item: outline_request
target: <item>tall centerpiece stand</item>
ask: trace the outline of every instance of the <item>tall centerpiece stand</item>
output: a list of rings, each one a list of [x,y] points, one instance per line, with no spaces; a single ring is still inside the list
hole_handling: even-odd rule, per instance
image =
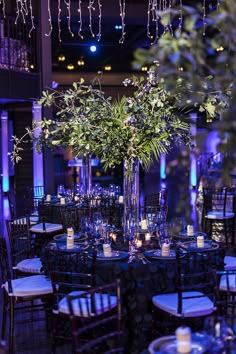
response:
[[[91,157],[88,153],[88,155],[83,156],[82,160],[81,173],[81,182],[83,191],[85,195],[89,195],[91,193],[92,187],[92,170]]]
[[[140,165],[139,161],[136,157],[131,164],[130,161],[124,160],[124,177],[123,184],[124,204],[123,227],[124,231],[124,235],[125,239],[129,241],[130,262],[132,261],[134,252],[136,248],[135,245],[135,241],[137,237],[139,228],[139,177]]]

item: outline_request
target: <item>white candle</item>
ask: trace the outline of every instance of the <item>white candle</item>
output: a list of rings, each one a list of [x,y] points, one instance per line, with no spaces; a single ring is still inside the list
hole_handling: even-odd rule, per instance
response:
[[[176,331],[177,348],[177,352],[182,354],[186,354],[191,352],[191,329],[188,327],[178,327]]]
[[[72,227],[68,227],[70,228],[67,228],[67,235],[70,236],[74,236],[74,229]]]
[[[165,242],[162,244],[161,255],[164,257],[168,257],[170,254],[170,244]]]
[[[123,204],[124,203],[124,199],[123,196],[119,196],[119,199],[118,200],[119,204]]]
[[[74,201],[77,202],[79,199],[79,197],[75,195],[74,197]]]
[[[194,234],[194,230],[193,225],[187,225],[187,235],[189,236],[193,236]]]
[[[112,252],[110,244],[103,243],[105,244],[103,244],[103,248],[104,256],[106,257],[110,257],[112,256]]]
[[[197,247],[202,248],[204,247],[204,236],[200,235],[198,236],[197,237]]]
[[[61,197],[60,200],[60,204],[64,205],[65,203],[65,198]]]
[[[117,239],[117,235],[115,233],[111,233],[110,236],[113,240],[115,243]]]
[[[67,228],[67,249],[73,249],[74,247],[74,231],[72,227],[71,228]]]
[[[141,228],[142,230],[146,230],[147,228],[147,221],[148,220],[145,219],[141,220]]]
[[[145,233],[145,241],[150,241],[151,239],[151,235],[148,231],[148,233]]]
[[[46,199],[47,202],[50,202],[51,200],[51,195],[49,194],[47,194]]]
[[[142,247],[142,240],[136,240],[136,245],[138,248]]]

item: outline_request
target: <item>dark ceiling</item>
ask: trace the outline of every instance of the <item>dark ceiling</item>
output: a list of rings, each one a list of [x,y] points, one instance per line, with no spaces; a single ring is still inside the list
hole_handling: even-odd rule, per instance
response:
[[[126,36],[123,44],[118,43],[121,37],[121,29],[116,29],[115,26],[120,26],[121,22],[119,0],[100,0],[102,6],[101,39],[98,43],[96,36],[92,37],[89,26],[89,18],[88,5],[89,1],[81,1],[83,23],[82,30],[83,40],[78,35],[78,4],[79,0],[71,0],[71,29],[74,34],[73,38],[68,31],[67,16],[67,10],[64,3],[61,0],[61,42],[59,41],[57,19],[58,21],[58,1],[50,2],[55,5],[52,12],[53,18],[52,47],[53,71],[60,71],[67,70],[67,64],[74,64],[74,71],[88,71],[92,72],[103,71],[105,66],[111,66],[111,72],[127,72],[132,70],[133,51],[138,47],[147,48],[151,46],[151,41],[147,36],[147,13],[149,0],[126,0],[125,23]],[[182,0],[183,5],[201,6],[205,3],[208,12],[214,6],[216,6],[216,0],[186,0]],[[98,6],[99,0],[94,1],[93,21],[92,22],[94,33],[98,33]],[[92,44],[96,44],[97,48],[96,53],[91,53],[89,49]],[[65,62],[59,62],[57,57],[61,54],[65,56]],[[154,32],[154,23],[151,21],[151,31]],[[84,62],[83,66],[78,66],[78,60]],[[173,7],[179,1],[172,0]],[[124,1],[120,0],[121,4]]]
[[[146,37],[147,11],[147,1],[143,0],[126,0],[126,12],[125,23],[126,37],[123,44],[119,43],[122,32],[121,28],[115,28],[121,25],[119,2],[118,0],[102,0],[102,5],[101,38],[99,42],[96,37],[92,37],[89,26],[89,14],[84,2],[82,9],[83,19],[82,34],[84,38],[82,40],[78,35],[78,1],[72,2],[71,13],[71,31],[75,34],[73,38],[68,31],[66,14],[67,14],[66,8],[62,8],[62,19],[61,24],[62,28],[61,35],[61,43],[58,38],[57,11],[57,7],[54,8],[52,42],[53,70],[67,70],[67,64],[74,64],[75,70],[84,71],[95,71],[104,70],[105,65],[110,65],[113,72],[126,71],[131,71],[131,62],[133,58],[133,51],[139,47],[146,47],[150,46],[150,40]],[[92,23],[94,33],[98,34],[98,13],[95,9]],[[89,47],[93,44],[97,45],[97,49],[96,53],[91,53]],[[62,53],[66,59],[64,62],[58,62],[58,57]],[[84,61],[84,66],[78,66],[78,60]]]

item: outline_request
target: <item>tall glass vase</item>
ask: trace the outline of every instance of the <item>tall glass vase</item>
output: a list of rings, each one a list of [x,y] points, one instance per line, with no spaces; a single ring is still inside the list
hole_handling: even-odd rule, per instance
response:
[[[83,156],[82,160],[81,173],[81,182],[84,194],[88,196],[91,192],[92,188],[92,171],[91,156],[89,155],[85,155],[87,156]]]
[[[123,224],[124,230],[124,236],[129,236],[134,237],[136,232],[138,231],[139,223],[139,177],[140,165],[139,161],[136,157],[132,164],[126,160],[124,162],[124,177],[123,184],[124,206]]]

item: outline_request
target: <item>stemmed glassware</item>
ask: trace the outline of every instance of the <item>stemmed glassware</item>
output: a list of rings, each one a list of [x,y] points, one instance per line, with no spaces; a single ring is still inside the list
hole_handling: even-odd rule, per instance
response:
[[[57,191],[57,196],[61,196],[61,197],[65,195],[65,189],[64,185],[60,184],[59,186],[58,184]]]
[[[125,231],[125,237],[129,244],[129,256],[128,263],[131,263],[136,258],[136,254],[137,250],[135,241],[138,234],[138,226],[135,221],[131,219],[127,225],[127,227]]]
[[[235,352],[230,350],[232,344],[235,339],[235,335],[232,329],[228,326],[225,318],[220,316],[210,316],[205,319],[204,324],[204,332],[211,337],[212,343],[211,342],[212,353],[232,353]]]
[[[162,248],[163,243],[170,243],[171,245],[171,239],[169,233],[168,224],[166,223],[167,224],[160,225],[157,230],[157,237],[160,249],[161,248]]]

